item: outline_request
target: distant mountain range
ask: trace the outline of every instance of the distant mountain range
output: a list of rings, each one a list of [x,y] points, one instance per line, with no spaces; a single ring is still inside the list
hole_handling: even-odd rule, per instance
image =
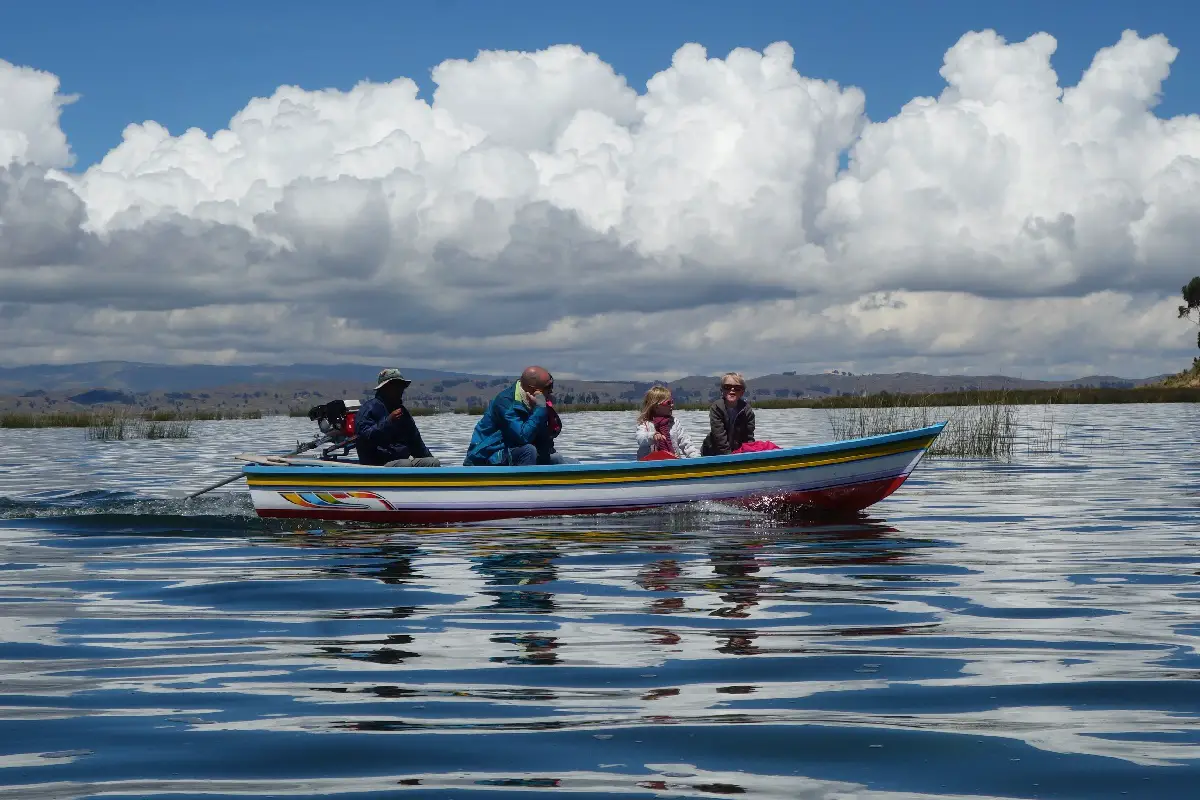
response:
[[[338,397],[357,398],[370,391],[380,365],[347,364],[321,365],[314,364],[229,366],[213,365],[180,366],[111,361],[64,365],[39,365],[0,369],[0,411],[61,411],[108,405],[132,406],[140,410],[226,409],[232,411],[258,410],[267,413],[285,413]],[[807,375],[788,372],[749,379],[750,399],[824,397],[847,394],[944,392],[966,389],[1048,389],[1070,387],[1130,388],[1161,381],[1166,376],[1132,379],[1109,376],[1088,376],[1066,381],[1041,381],[998,376],[939,376],[916,373],[872,374],[859,375],[840,372]],[[401,370],[414,382],[407,394],[408,405],[450,409],[483,405],[505,384],[516,379],[511,375],[483,375],[415,368]],[[592,404],[637,402],[653,381],[582,381],[558,379],[555,386],[559,402]],[[670,382],[678,402],[703,402],[716,397],[716,376],[693,376]]]

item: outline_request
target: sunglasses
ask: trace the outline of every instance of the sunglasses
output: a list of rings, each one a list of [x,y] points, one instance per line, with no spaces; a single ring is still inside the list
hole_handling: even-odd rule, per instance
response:
[[[744,387],[737,385],[726,384],[721,387],[724,392],[739,392],[739,393],[744,391]]]
[[[659,402],[657,405],[673,405],[673,399],[669,398]]]

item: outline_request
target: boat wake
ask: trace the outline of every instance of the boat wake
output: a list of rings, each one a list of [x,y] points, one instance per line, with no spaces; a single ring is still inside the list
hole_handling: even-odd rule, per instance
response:
[[[41,523],[58,518],[70,519],[72,527],[94,524],[111,528],[126,524],[142,528],[150,524],[157,528],[197,529],[235,526],[244,533],[247,524],[260,522],[248,498],[238,493],[223,493],[192,499],[152,497],[121,490],[87,489],[45,491],[13,496],[0,496],[0,520],[15,522],[26,520]]]

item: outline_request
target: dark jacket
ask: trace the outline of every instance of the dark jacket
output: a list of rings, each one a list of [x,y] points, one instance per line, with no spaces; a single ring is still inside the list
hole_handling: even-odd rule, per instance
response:
[[[710,431],[703,441],[700,455],[705,456],[730,454],[744,443],[755,441],[755,416],[753,408],[745,398],[741,397],[734,409],[727,409],[723,399],[719,399],[710,406],[709,413]]]
[[[409,457],[420,458],[433,456],[425,444],[410,412],[401,404],[405,412],[398,420],[390,418],[392,409],[377,395],[362,403],[356,415],[357,449],[360,463],[367,465],[383,465],[391,461]]]
[[[554,450],[553,440],[555,435],[549,426],[550,412],[549,407],[536,405],[531,409],[517,399],[515,383],[500,391],[489,404],[475,427],[464,462],[464,466],[495,466],[508,464],[508,450],[532,443],[538,451],[538,463],[546,463]]]

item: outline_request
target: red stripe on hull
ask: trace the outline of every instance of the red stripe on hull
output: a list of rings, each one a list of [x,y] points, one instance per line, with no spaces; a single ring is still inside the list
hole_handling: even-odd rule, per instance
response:
[[[433,524],[471,522],[518,518],[616,513],[642,510],[656,506],[629,506],[623,507],[574,508],[523,510],[467,510],[451,508],[379,511],[319,509],[261,509],[256,512],[263,518],[278,518],[418,524]],[[902,476],[832,488],[746,498],[732,498],[721,501],[760,511],[810,511],[816,513],[842,513],[860,511],[886,498],[898,489],[908,477]]]
[[[266,518],[318,519],[323,520],[418,524],[433,524],[473,522],[519,518],[576,515],[593,515],[643,510],[651,506],[516,510],[457,510],[452,508],[440,509],[396,510],[387,511],[292,509],[267,509],[257,510],[259,517]]]

